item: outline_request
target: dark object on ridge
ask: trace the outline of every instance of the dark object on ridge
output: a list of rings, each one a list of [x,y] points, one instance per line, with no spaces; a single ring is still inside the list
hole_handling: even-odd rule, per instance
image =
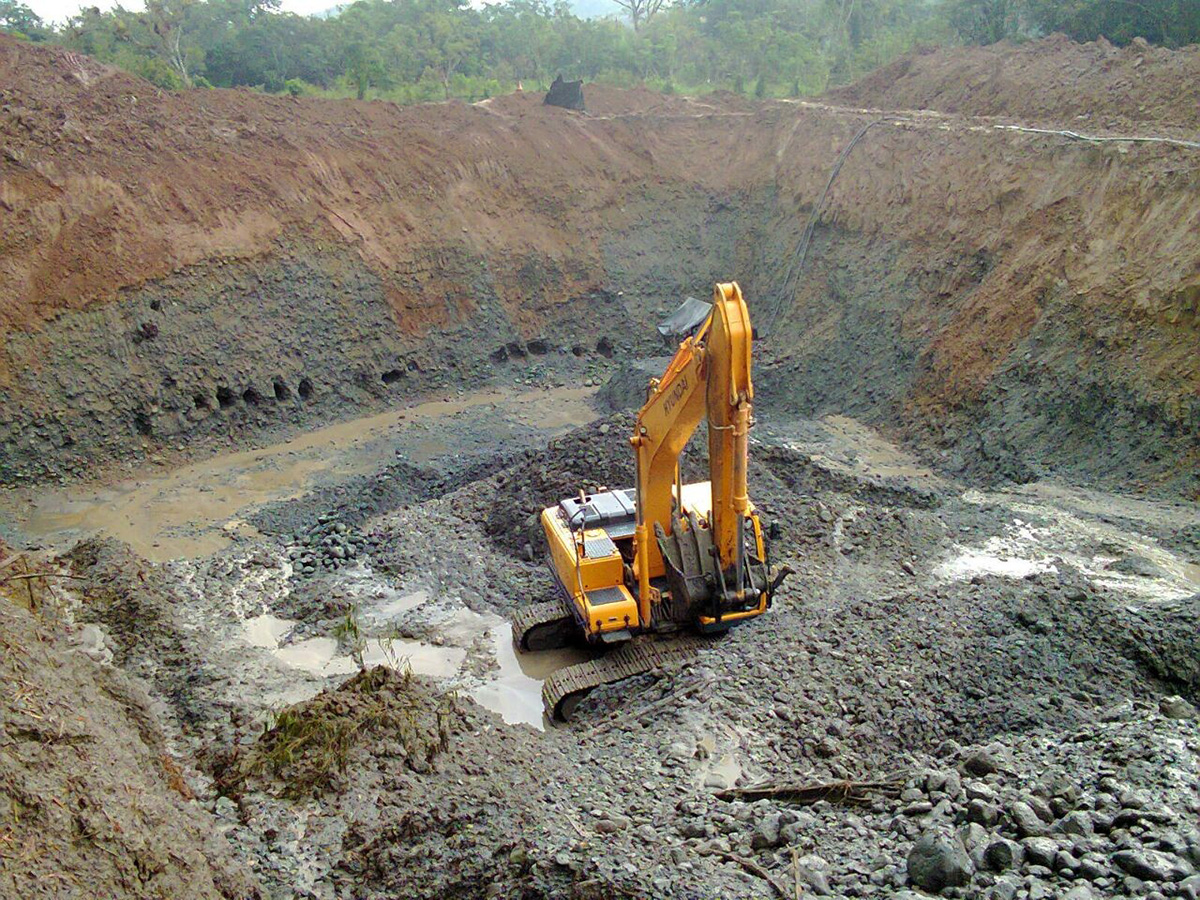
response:
[[[551,105],[574,110],[585,110],[584,100],[582,88],[583,80],[568,82],[564,81],[560,73],[552,84],[543,101],[545,105]]]
[[[657,325],[657,329],[666,344],[673,345],[696,331],[704,322],[712,311],[712,305],[689,295],[673,313]]]

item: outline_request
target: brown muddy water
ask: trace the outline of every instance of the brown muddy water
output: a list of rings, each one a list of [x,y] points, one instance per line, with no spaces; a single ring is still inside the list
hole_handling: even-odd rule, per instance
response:
[[[587,401],[595,388],[558,388],[523,392],[480,391],[449,400],[437,400],[321,428],[283,442],[253,450],[223,454],[178,469],[127,480],[102,488],[71,486],[33,494],[14,513],[14,525],[23,536],[54,549],[64,549],[82,538],[105,535],[125,541],[139,554],[154,561],[207,556],[229,545],[234,536],[254,537],[254,529],[243,520],[247,512],[266,503],[299,497],[323,483],[378,470],[391,459],[394,447],[389,439],[412,424],[446,419],[469,410],[491,407],[497,424],[516,423],[552,434],[592,421],[596,414]],[[449,440],[433,435],[421,439],[411,459],[419,464],[448,451]]]

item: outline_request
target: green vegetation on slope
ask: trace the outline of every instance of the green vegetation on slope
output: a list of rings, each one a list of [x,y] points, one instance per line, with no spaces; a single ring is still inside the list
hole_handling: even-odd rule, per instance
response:
[[[145,11],[83,9],[59,27],[49,27],[20,0],[0,0],[0,29],[38,41],[52,41],[118,65],[165,88],[253,86],[269,91],[383,97],[403,103],[457,97],[473,101],[514,87],[543,88],[556,74],[629,86],[635,84],[692,93],[723,88],[764,96],[801,96],[849,82],[921,43],[990,42],[1062,31],[1081,41],[1104,36],[1120,44],[1139,36],[1172,46],[1200,40],[1200,0],[1149,0],[1138,4],[1099,0],[675,0],[615,0],[626,18],[583,19],[563,0],[513,0],[475,8],[459,0],[360,0],[327,17],[303,17],[278,11],[278,0],[147,0]]]

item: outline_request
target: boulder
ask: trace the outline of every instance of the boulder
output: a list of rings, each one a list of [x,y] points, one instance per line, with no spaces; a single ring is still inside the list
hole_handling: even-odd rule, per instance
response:
[[[922,835],[913,846],[907,857],[908,876],[911,883],[925,890],[936,893],[948,887],[962,887],[970,882],[974,869],[966,850],[958,837],[930,830]]]

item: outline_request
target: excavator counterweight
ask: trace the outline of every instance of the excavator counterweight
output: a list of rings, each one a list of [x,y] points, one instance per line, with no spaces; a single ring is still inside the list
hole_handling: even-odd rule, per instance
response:
[[[561,602],[542,603],[519,612],[513,622],[514,639],[520,651],[543,649],[574,637],[596,645],[622,645],[604,657],[561,670],[546,680],[542,694],[549,715],[562,717],[571,699],[600,684],[621,680],[695,652],[696,639],[658,640],[661,636],[683,631],[713,635],[765,612],[788,570],[776,571],[769,566],[762,524],[749,498],[747,482],[748,434],[752,419],[752,331],[747,307],[737,283],[716,284],[707,316],[694,300],[672,318],[685,324],[685,334],[662,378],[652,380],[630,440],[637,466],[634,488],[578,494],[544,510],[541,515],[553,575],[561,591]],[[678,458],[702,420],[708,423],[709,481],[682,484]]]

